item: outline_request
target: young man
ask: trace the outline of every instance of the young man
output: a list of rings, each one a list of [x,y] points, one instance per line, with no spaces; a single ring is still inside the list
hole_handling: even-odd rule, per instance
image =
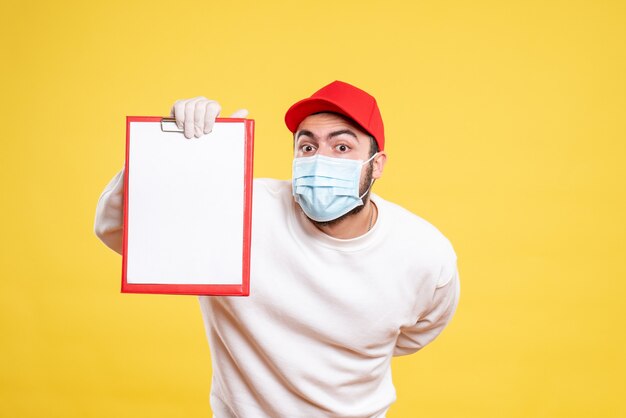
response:
[[[413,353],[432,341],[449,322],[458,304],[459,286],[455,254],[448,240],[432,225],[406,210],[371,193],[373,182],[382,176],[386,159],[383,121],[373,96],[347,83],[336,81],[289,108],[284,119],[294,138],[293,180],[256,179],[254,184],[250,297],[199,297],[212,356],[213,374],[211,404],[216,418],[251,417],[383,417],[395,398],[390,365],[392,356]],[[97,205],[95,231],[104,243],[119,253],[122,247],[122,172],[108,184]],[[171,111],[188,138],[210,132],[220,109],[218,103],[200,97],[176,102]],[[246,111],[239,111],[235,116],[245,117]]]

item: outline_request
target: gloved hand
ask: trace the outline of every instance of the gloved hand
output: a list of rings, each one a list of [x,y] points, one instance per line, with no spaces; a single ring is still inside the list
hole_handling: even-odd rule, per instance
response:
[[[194,98],[177,100],[171,108],[170,116],[175,117],[178,128],[184,130],[184,134],[186,138],[199,137],[212,131],[216,119],[219,115],[221,111],[221,107],[218,102],[206,98],[202,96],[199,96]],[[248,114],[247,109],[239,109],[230,116],[233,118],[245,118]]]

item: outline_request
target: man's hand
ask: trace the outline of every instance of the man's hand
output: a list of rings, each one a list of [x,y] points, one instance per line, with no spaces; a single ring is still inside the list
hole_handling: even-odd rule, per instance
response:
[[[212,131],[216,119],[219,115],[221,111],[221,107],[218,102],[200,96],[189,99],[182,99],[175,102],[171,109],[170,116],[175,117],[178,128],[184,130],[184,134],[186,138],[199,137]],[[235,118],[245,118],[248,114],[247,109],[240,109],[233,113],[230,117]]]

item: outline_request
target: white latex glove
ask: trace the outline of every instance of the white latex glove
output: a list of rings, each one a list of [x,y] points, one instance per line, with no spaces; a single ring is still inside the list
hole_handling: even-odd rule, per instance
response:
[[[221,111],[221,107],[218,102],[201,96],[193,98],[177,100],[171,108],[170,116],[175,117],[178,128],[184,130],[184,134],[186,138],[199,137],[212,131],[216,119],[219,115]],[[230,117],[235,118],[245,118],[248,114],[247,109],[240,109],[233,113]]]

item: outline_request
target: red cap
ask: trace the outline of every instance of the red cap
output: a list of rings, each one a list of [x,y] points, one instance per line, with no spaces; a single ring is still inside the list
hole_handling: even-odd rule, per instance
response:
[[[334,81],[316,92],[310,97],[297,102],[288,109],[285,116],[285,122],[288,128],[292,133],[296,132],[302,120],[314,113],[325,112],[332,112],[340,114],[352,120],[365,131],[374,137],[380,150],[384,150],[384,128],[382,118],[375,98],[366,92],[356,87],[341,81]]]

